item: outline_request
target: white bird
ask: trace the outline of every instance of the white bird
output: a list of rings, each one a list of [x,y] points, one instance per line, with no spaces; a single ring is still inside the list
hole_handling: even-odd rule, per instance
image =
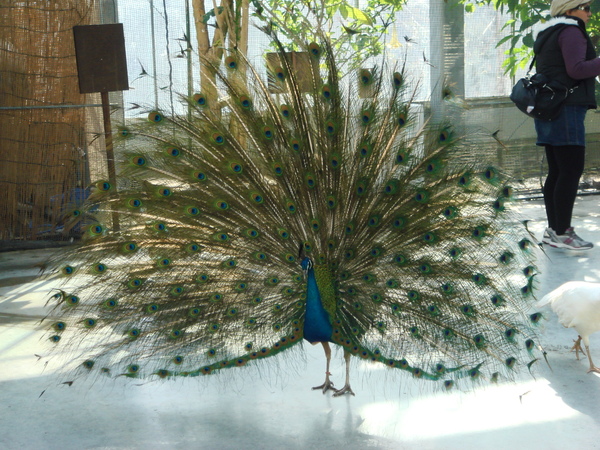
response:
[[[581,347],[582,339],[585,346],[590,365],[588,372],[600,373],[600,369],[594,365],[589,348],[589,336],[600,330],[600,283],[595,283],[580,281],[571,281],[564,284],[546,295],[535,305],[540,308],[548,304],[558,317],[559,323],[568,328],[573,328],[578,332],[579,336],[571,350],[575,350],[577,359],[579,360],[579,351],[586,354]]]

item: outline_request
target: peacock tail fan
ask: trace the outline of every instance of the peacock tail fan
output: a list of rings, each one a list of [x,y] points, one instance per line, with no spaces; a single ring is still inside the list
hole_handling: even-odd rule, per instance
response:
[[[418,120],[403,70],[385,66],[355,69],[338,59],[328,40],[309,44],[294,58],[280,48],[267,59],[267,77],[238,53],[230,51],[223,66],[210,65],[219,94],[217,114],[213,99],[199,93],[185,100],[194,114],[178,116],[151,110],[147,120],[119,129],[117,141],[120,161],[118,187],[103,179],[92,184],[89,200],[76,216],[86,218],[81,245],[55,261],[53,276],[64,277],[64,283],[51,299],[48,339],[56,351],[68,355],[78,372],[116,376],[161,378],[207,375],[275,355],[303,341],[307,296],[306,273],[301,266],[302,257],[311,259],[322,300],[333,330],[330,340],[355,356],[401,370],[417,378],[436,380],[446,389],[463,379],[510,377],[530,363],[536,343],[527,311],[532,293],[535,266],[527,230],[507,210],[512,191],[497,168],[465,164],[454,155],[465,150],[449,124],[434,125]]]

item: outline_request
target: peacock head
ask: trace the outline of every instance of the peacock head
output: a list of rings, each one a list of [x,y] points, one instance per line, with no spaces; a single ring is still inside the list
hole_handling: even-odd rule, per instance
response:
[[[305,274],[306,275],[311,268],[312,270],[313,264],[312,260],[308,257],[305,256],[302,260],[301,262],[301,266]]]

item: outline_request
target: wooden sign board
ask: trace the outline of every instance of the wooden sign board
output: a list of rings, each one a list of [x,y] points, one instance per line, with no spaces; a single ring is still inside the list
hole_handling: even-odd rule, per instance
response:
[[[99,25],[73,26],[80,91],[82,94],[100,92],[121,91],[129,89],[127,71],[123,26],[122,24],[105,24]]]

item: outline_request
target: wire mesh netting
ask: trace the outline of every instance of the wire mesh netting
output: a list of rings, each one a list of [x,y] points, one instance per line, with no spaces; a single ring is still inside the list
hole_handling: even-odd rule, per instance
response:
[[[85,187],[91,182],[106,177],[106,161],[99,95],[79,95],[72,27],[76,25],[122,22],[124,28],[130,90],[111,94],[114,127],[130,120],[139,120],[152,109],[164,109],[171,113],[185,113],[178,101],[178,94],[188,95],[201,89],[196,23],[203,20],[193,8],[199,3],[191,0],[57,0],[52,2],[0,0],[0,180],[0,240],[27,240],[70,237],[61,227],[62,211],[85,196]],[[388,25],[383,38],[383,57],[391,64],[406,64],[411,85],[417,90],[416,100],[424,118],[433,116],[443,108],[471,144],[469,152],[463,155],[465,161],[487,159],[520,180],[532,180],[524,188],[539,188],[539,179],[544,170],[541,149],[535,147],[533,121],[517,111],[507,97],[514,80],[504,74],[502,65],[508,45],[495,45],[508,31],[502,28],[509,17],[489,7],[481,7],[469,14],[455,1],[409,0]],[[600,166],[600,127],[593,111],[587,117],[588,142],[587,178]],[[248,56],[257,66],[264,66],[264,55],[269,49],[269,41],[257,27],[259,20],[250,18]],[[345,20],[337,18],[334,27],[341,27]],[[213,8],[213,2],[207,2],[207,11]]]

